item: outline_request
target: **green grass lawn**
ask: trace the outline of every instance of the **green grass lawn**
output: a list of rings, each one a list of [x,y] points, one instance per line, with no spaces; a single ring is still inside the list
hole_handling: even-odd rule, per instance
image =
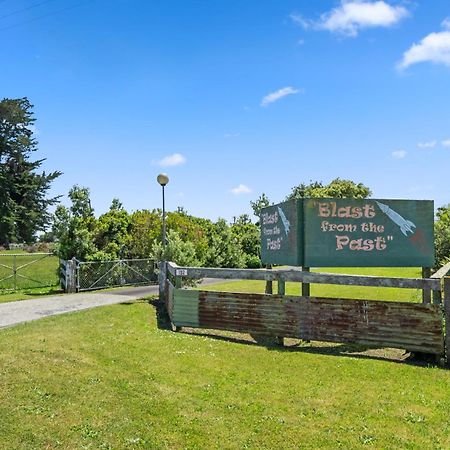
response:
[[[375,287],[353,286],[347,286],[311,284],[311,296],[317,296],[339,298],[346,298],[403,301],[420,302],[422,297],[421,291],[413,289],[383,288]],[[421,278],[421,268],[322,268],[312,270],[315,272],[322,272],[393,277]],[[226,282],[198,288],[203,290],[233,292],[258,293],[264,293],[265,287],[265,281],[260,281],[246,280],[244,281],[226,281]],[[286,283],[286,295],[301,295],[301,283]],[[277,283],[273,282],[273,292],[277,293]]]
[[[158,328],[154,307],[145,302],[135,302],[49,318],[0,331],[0,448],[10,449],[265,449],[314,448],[450,449],[450,372],[436,367],[422,367],[375,358],[348,356],[352,346],[318,346],[314,343],[284,348],[268,348],[237,340],[169,331]]]
[[[63,294],[63,290],[58,287],[60,286],[52,286],[48,287],[30,289],[14,291],[0,291],[0,304],[8,302],[26,300],[37,298],[44,296],[55,295]]]
[[[53,294],[60,291],[58,285],[59,285],[58,272],[59,260],[57,256],[43,257],[32,253],[27,253],[21,250],[6,250],[0,252],[0,303],[17,300],[21,300],[47,294]],[[13,293],[15,287],[12,267],[18,268],[16,280],[16,285],[17,289]]]

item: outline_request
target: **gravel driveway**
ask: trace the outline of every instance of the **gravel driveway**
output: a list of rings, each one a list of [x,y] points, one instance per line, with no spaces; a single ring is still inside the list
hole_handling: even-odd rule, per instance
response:
[[[157,294],[159,289],[158,286],[143,286],[139,287],[132,287],[119,289],[106,292],[90,293],[65,294],[35,299],[4,303],[0,304],[0,328],[14,325],[50,316],[88,309],[96,307],[126,302]],[[201,285],[208,285],[223,281],[218,279],[205,279]]]

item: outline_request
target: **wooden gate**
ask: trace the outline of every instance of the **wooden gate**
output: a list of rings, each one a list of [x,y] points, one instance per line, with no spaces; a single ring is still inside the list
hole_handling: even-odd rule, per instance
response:
[[[448,271],[439,271],[434,278],[420,279],[355,276],[304,272],[295,269],[283,270],[246,270],[179,267],[172,263],[162,263],[160,273],[160,292],[165,302],[172,324],[177,327],[205,328],[250,333],[264,334],[281,338],[287,337],[309,340],[352,343],[374,346],[401,348],[405,350],[443,356],[450,343],[449,334],[444,332],[444,315],[450,324],[450,278],[445,278],[444,289],[441,282],[441,276]],[[301,296],[285,296],[285,281],[296,281],[304,283],[314,283],[427,289],[433,291],[433,303],[415,303]],[[254,279],[259,280],[278,281],[278,294],[249,294],[191,290],[181,288],[183,277],[195,278]],[[443,289],[445,294],[443,304],[441,300]]]

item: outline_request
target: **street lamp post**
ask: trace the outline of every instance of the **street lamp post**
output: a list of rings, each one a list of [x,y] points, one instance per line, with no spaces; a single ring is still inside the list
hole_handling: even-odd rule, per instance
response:
[[[157,176],[157,180],[158,182],[162,187],[162,217],[163,225],[162,234],[163,254],[165,254],[166,244],[166,227],[165,206],[165,186],[168,184],[169,180],[167,174],[162,173]]]

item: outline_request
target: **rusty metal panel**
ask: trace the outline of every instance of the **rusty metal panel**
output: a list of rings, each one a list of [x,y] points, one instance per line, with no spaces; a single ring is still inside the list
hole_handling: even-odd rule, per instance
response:
[[[313,298],[303,298],[294,309],[299,309],[299,317],[300,338],[305,339],[338,342],[349,342],[370,345],[403,348],[407,350],[436,354],[443,354],[443,342],[442,315],[440,309],[437,305],[430,305],[394,302],[339,299]]]
[[[198,296],[198,327],[250,333],[255,333],[322,341],[357,343],[367,345],[403,348],[412,351],[418,351],[435,354],[443,354],[442,316],[439,306],[407,303],[342,299],[315,298],[199,291]],[[182,311],[186,315],[186,305]]]

